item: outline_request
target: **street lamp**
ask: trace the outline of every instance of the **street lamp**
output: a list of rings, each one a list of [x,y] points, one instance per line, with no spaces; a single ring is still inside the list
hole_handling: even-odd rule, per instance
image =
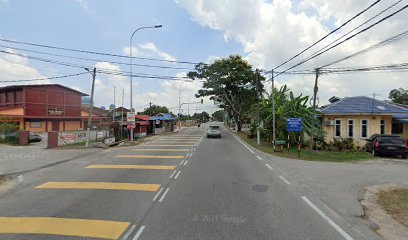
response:
[[[130,38],[130,59],[129,57],[130,63],[130,110],[133,114],[134,113],[133,108],[133,83],[132,74],[132,43],[133,37],[136,32],[143,29],[156,28],[160,28],[163,26],[161,25],[153,25],[155,26],[150,26],[140,27],[135,30],[132,34]],[[131,129],[131,141],[133,141],[133,135],[134,131],[132,127]]]

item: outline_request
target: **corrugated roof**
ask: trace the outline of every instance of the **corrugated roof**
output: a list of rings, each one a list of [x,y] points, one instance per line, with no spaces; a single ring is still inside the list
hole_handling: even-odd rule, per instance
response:
[[[161,113],[154,116],[152,117],[148,120],[153,120],[168,121],[176,120],[176,118],[170,113]]]
[[[8,86],[0,87],[0,91],[5,90],[9,90],[20,89],[30,87],[44,87],[51,86],[60,87],[70,91],[75,92],[81,95],[82,96],[87,96],[89,95],[82,92],[76,90],[59,84],[32,84],[30,85],[12,85]]]
[[[135,115],[135,118],[145,121],[148,121],[151,117],[152,116],[144,115]]]
[[[395,113],[408,114],[408,109],[396,105],[388,102],[379,100],[364,96],[359,96],[355,97],[345,97],[338,101],[331,104],[326,105],[318,110],[326,115],[335,114],[356,114],[360,113],[379,114],[391,114]]]

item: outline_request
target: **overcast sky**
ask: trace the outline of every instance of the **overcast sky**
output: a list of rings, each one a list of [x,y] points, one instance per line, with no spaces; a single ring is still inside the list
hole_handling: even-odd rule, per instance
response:
[[[285,0],[155,0],[143,1],[119,0],[115,1],[99,0],[41,0],[33,1],[11,0],[0,0],[0,38],[89,51],[128,55],[130,35],[138,27],[162,24],[163,28],[142,30],[135,34],[133,41],[133,56],[173,61],[210,62],[218,57],[226,57],[232,54],[240,54],[255,67],[268,70],[280,64],[317,40],[371,4],[375,0],[299,0],[295,1]],[[83,72],[82,66],[129,72],[128,59],[50,49],[0,41],[0,51],[4,51],[76,65],[75,67],[43,62],[0,52],[0,81],[53,77]],[[386,73],[358,73],[320,76],[319,89],[320,104],[326,103],[328,98],[335,95],[340,97],[362,95],[370,96],[375,93],[377,99],[386,99],[390,90],[399,87],[408,88],[408,72],[390,72]],[[400,13],[347,42],[295,69],[312,69],[354,53],[408,29],[408,9]],[[135,78],[133,103],[138,112],[150,102],[172,108],[173,113],[177,113],[180,81],[140,78]],[[331,67],[348,67],[382,65],[408,62],[408,40],[404,39],[342,62]],[[122,76],[98,74],[96,82],[95,102],[97,106],[108,106],[114,101],[113,93],[116,86],[116,105],[121,106],[121,89],[125,89],[125,106],[129,107],[129,78]],[[383,0],[368,11],[315,47],[277,70],[284,70],[318,50],[399,0]],[[133,72],[170,76],[183,76],[195,65],[135,59],[133,63],[145,65],[154,65],[160,67],[133,66]],[[276,77],[277,85],[286,84],[297,93],[312,95],[314,75],[281,76]],[[91,74],[73,77],[34,82],[39,83],[59,83],[89,94],[91,86]],[[181,102],[195,102],[194,95],[202,83],[186,83],[181,84]],[[210,112],[217,110],[212,102],[205,98],[204,105],[190,105],[190,114],[203,109]],[[402,1],[366,25],[373,23],[406,5],[408,0]],[[47,55],[37,52],[41,52],[95,59],[90,61]],[[39,51],[33,53],[21,49]],[[1,85],[16,84],[2,82]],[[186,114],[188,107],[183,107]],[[170,69],[161,67],[181,68]]]

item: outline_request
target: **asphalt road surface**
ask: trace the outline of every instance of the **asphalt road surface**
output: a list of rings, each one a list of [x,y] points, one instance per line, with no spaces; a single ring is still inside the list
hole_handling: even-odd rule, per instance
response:
[[[107,239],[140,240],[161,239],[165,240],[210,239],[331,239],[362,239],[349,225],[335,222],[309,195],[297,193],[291,182],[270,165],[261,160],[257,154],[226,130],[222,129],[222,139],[206,139],[205,134],[205,126],[198,128],[189,128],[177,134],[164,136],[154,141],[133,147],[110,149],[85,157],[25,174],[15,179],[15,186],[0,195],[0,239]]]

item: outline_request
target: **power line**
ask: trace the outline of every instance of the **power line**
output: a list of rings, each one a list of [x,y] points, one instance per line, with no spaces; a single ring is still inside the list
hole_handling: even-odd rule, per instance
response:
[[[73,74],[65,75],[53,77],[38,78],[30,79],[12,80],[10,80],[0,81],[1,83],[18,82],[22,82],[39,81],[47,80],[58,79],[72,77],[81,75],[89,73],[87,72],[81,72],[83,73],[79,73]]]
[[[0,38],[0,41],[12,43],[39,47],[54,49],[62,50],[67,51],[84,53],[88,54],[92,54],[108,56],[115,57],[125,58],[129,59],[131,57],[124,55],[114,54],[108,53],[91,51],[75,49],[60,47],[41,44],[40,44],[18,41],[8,39]],[[169,60],[161,59],[150,58],[140,57],[132,57],[133,59],[137,59],[153,61],[167,62],[174,63],[190,64],[195,65],[200,64],[196,62],[184,61]]]
[[[382,22],[391,17],[406,9],[408,6],[408,5],[405,5],[405,6],[381,19],[373,24],[365,28],[350,36],[336,44],[327,49],[312,56],[301,61],[287,69],[276,75],[274,76],[276,77],[287,71],[292,69],[307,62],[336,47],[348,41],[358,35],[368,30]]]
[[[329,36],[337,31],[348,24],[350,22],[361,15],[362,14],[367,11],[374,6],[380,2],[382,0],[376,0],[376,1],[362,11],[358,13],[354,16],[345,22],[337,28],[333,30],[317,41],[294,56],[284,62],[273,69],[275,70],[280,67],[284,65],[290,61],[297,57],[303,53],[319,43],[325,39]]]
[[[184,70],[192,70],[194,69],[183,67],[175,67],[158,65],[140,64],[133,63],[133,64],[121,62],[105,60],[91,58],[87,58],[71,56],[58,54],[44,52],[33,50],[22,48],[12,47],[10,46],[0,45],[0,47],[8,48],[17,50],[47,55],[68,58],[73,59],[90,61],[101,62],[106,62],[114,64],[123,65],[127,65],[127,66],[131,65],[135,66],[153,68],[173,69]]]

